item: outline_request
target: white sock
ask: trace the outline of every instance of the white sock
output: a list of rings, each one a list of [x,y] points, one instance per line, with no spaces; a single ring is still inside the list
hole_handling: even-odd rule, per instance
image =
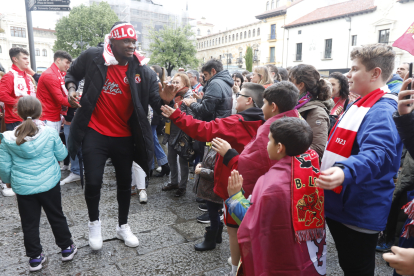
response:
[[[232,265],[232,274],[235,276],[237,273],[238,266],[236,265]]]

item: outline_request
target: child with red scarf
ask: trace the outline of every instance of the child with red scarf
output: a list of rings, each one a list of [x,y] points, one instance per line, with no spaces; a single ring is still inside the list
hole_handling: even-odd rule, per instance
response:
[[[326,252],[324,210],[324,194],[323,190],[315,186],[315,181],[319,174],[319,165],[317,153],[309,148],[313,139],[313,132],[309,125],[301,118],[287,117],[274,121],[270,127],[269,139],[267,150],[270,159],[277,161],[265,175],[261,176],[255,185],[251,198],[245,199],[242,188],[243,178],[237,171],[233,171],[229,178],[228,189],[229,198],[225,202],[231,216],[240,226],[238,233],[238,238],[242,259],[242,266],[237,275],[293,275],[314,276],[326,274]]]

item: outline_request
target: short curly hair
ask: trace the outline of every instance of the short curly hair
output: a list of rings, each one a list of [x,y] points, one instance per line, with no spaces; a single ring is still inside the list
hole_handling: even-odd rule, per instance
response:
[[[329,78],[332,78],[337,79],[340,85],[340,89],[339,96],[343,99],[347,99],[349,95],[349,87],[348,80],[342,73],[338,72],[334,72],[329,75]]]

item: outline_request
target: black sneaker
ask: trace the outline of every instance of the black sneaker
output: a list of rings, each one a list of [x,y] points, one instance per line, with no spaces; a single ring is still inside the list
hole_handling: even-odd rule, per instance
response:
[[[29,271],[34,272],[32,271],[37,271],[41,269],[42,269],[42,264],[46,261],[46,257],[42,252],[39,257],[34,258],[30,258],[29,263]]]
[[[206,200],[205,200],[201,198],[198,198],[197,196],[196,201],[198,203],[206,203]]]
[[[61,251],[62,257],[62,261],[71,261],[76,253],[77,253],[77,248],[75,244],[73,244],[66,249]]]
[[[204,213],[204,214],[198,217],[197,216],[197,221],[201,223],[207,224],[211,223],[210,222],[209,214],[208,213]]]
[[[199,204],[198,208],[200,208],[198,209],[204,212],[207,212],[208,211],[207,206],[207,204]]]

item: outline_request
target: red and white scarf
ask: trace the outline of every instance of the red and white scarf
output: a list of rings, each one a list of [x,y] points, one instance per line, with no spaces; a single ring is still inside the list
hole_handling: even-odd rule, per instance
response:
[[[10,70],[13,74],[14,78],[14,92],[16,97],[27,96],[32,96],[36,97],[36,93],[34,87],[34,86],[30,77],[26,72],[20,70],[17,66],[13,65],[12,66]]]
[[[202,86],[199,82],[198,84],[193,90],[192,88],[192,92],[198,95],[199,95],[199,88]]]
[[[321,169],[323,171],[333,166],[336,162],[345,160],[349,158],[360,126],[365,116],[373,105],[379,101],[382,97],[397,100],[397,96],[391,93],[387,86],[375,90],[365,96],[352,104],[352,105],[343,115],[338,121],[331,132],[322,160]],[[342,190],[342,186],[339,186],[332,191],[339,194]]]
[[[114,56],[111,48],[110,39],[120,40],[129,38],[137,40],[137,36],[136,32],[134,28],[131,24],[127,23],[123,23],[115,26],[112,28],[111,33],[105,36],[103,57],[105,61],[105,66],[116,65],[119,63]],[[141,66],[148,64],[150,59],[141,54],[136,50],[134,54],[139,61]]]

